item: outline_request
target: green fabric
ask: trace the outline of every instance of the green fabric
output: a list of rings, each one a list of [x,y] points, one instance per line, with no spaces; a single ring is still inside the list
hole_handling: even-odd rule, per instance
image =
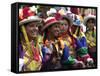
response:
[[[78,56],[82,57],[84,55],[88,54],[88,49],[86,48],[80,48],[77,53],[78,55]]]
[[[73,65],[75,62],[75,58],[71,56],[69,56],[68,60],[64,61],[64,64],[67,65]]]

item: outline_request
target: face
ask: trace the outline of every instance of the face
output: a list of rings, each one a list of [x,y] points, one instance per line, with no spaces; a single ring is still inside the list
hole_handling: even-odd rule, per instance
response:
[[[61,30],[63,30],[65,32],[68,30],[69,24],[67,20],[62,20],[61,25]]]
[[[60,26],[62,26],[58,23],[56,23],[52,25],[51,26],[49,30],[51,34],[55,37],[58,37],[60,32]]]
[[[74,25],[71,27],[71,33],[72,31],[73,35],[78,27]]]
[[[94,28],[95,24],[94,20],[93,19],[89,19],[91,20],[88,20],[87,25],[87,27],[91,30]]]
[[[38,31],[38,22],[32,22],[27,25],[26,26],[26,30],[28,37],[33,38],[37,37],[39,29]]]

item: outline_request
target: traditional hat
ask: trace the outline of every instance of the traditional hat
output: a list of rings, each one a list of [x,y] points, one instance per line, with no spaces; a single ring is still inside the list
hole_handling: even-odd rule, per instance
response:
[[[67,12],[65,8],[64,7],[60,7],[62,8],[57,12],[61,15],[66,15],[66,11]]]
[[[76,26],[81,26],[81,23],[79,19],[77,19],[73,21],[73,25]]]
[[[67,13],[72,13],[70,7],[67,7]]]
[[[57,23],[61,23],[54,17],[49,17],[43,22],[45,22],[45,26],[43,26],[42,31],[44,30],[53,24]]]
[[[22,24],[28,23],[34,21],[41,21],[43,20],[36,15],[37,12],[35,6],[29,7],[25,6],[27,7],[25,7],[22,9],[23,8],[19,9],[19,25],[24,25]]]
[[[83,22],[86,27],[86,24],[89,19],[93,19],[96,20],[96,16],[92,15],[89,15],[85,17]]]
[[[67,15],[63,15],[62,18],[63,19],[68,20],[71,26],[73,23],[72,18],[68,17]]]
[[[50,8],[49,12],[48,10],[47,12],[47,16],[49,16],[53,14],[56,14],[57,12],[55,8]]]

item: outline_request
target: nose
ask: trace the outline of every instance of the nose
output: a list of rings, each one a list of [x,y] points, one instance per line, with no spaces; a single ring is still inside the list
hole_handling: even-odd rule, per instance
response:
[[[60,29],[63,30],[64,28],[63,24],[62,26],[61,24]]]
[[[34,31],[38,31],[38,27],[34,27],[30,30]]]

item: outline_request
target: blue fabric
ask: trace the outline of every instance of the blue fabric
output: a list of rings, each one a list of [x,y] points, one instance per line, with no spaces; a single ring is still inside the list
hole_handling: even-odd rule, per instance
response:
[[[63,50],[62,60],[68,60],[69,54],[69,49],[65,44],[65,48]]]
[[[82,47],[82,44],[79,39],[76,39],[77,50],[78,49]]]
[[[46,54],[46,53],[48,50],[48,48],[44,47],[42,47],[42,53],[44,58]]]
[[[86,39],[87,38],[83,37],[80,39],[80,43],[81,42],[83,47],[87,47],[87,44]]]
[[[42,52],[43,56],[42,61],[44,63],[47,61],[45,57],[45,56],[49,54],[48,49],[48,48],[43,46],[42,48]]]
[[[87,47],[86,39],[87,38],[83,37],[79,39],[76,39],[77,50],[78,49],[79,49],[83,47]]]
[[[73,24],[77,26],[80,26],[81,23],[79,19],[75,19],[77,20],[74,20]]]

